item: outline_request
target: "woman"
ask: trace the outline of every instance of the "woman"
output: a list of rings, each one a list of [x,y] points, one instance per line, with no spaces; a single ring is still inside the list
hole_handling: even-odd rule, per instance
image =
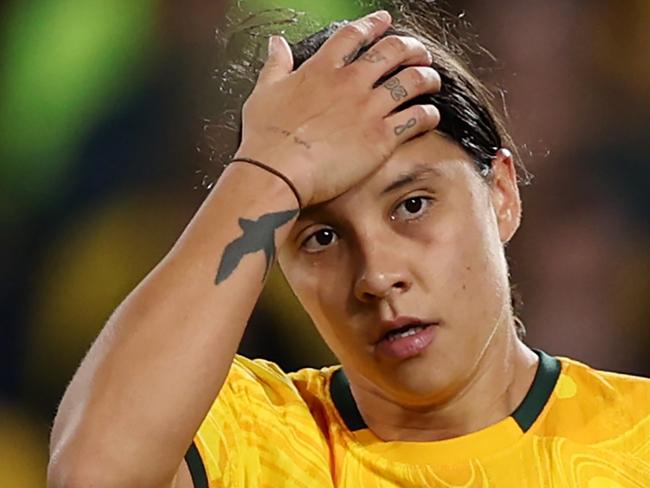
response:
[[[518,486],[643,486],[650,483],[650,385],[647,380],[600,372],[568,359],[558,359],[525,346],[512,309],[504,248],[518,228],[521,210],[512,144],[490,104],[485,88],[429,30],[391,30],[391,17],[382,10],[351,23],[325,30],[291,48],[280,36],[270,39],[268,59],[244,108],[242,140],[235,157],[173,249],[119,307],[87,355],[64,396],[52,431],[50,486]],[[234,355],[276,252],[284,275],[342,366],[286,374],[273,364]]]

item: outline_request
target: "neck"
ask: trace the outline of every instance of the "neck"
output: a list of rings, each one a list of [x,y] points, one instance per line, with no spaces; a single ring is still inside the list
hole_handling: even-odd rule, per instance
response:
[[[516,336],[513,328],[505,328],[508,332],[493,342],[484,352],[462,389],[443,403],[433,404],[415,409],[404,406],[379,394],[371,389],[361,388],[351,383],[352,392],[358,407],[368,427],[382,440],[421,441],[443,440],[468,434],[492,425],[511,415],[523,400],[533,381],[538,363],[537,355],[521,342]]]

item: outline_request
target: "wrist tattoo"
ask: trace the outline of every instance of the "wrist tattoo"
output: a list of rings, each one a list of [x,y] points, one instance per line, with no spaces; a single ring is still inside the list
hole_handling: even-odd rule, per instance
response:
[[[407,97],[408,93],[406,89],[402,86],[400,81],[398,77],[392,77],[383,83],[384,88],[390,91],[392,97],[394,101],[399,101]]]
[[[239,225],[243,231],[242,235],[228,244],[225,248],[220,262],[215,280],[216,285],[220,284],[232,274],[246,254],[252,254],[262,250],[266,258],[266,266],[262,282],[264,282],[274,261],[276,249],[274,238],[274,231],[289,221],[298,214],[299,209],[271,213],[263,215],[256,220],[251,220],[243,218],[239,218]]]
[[[399,125],[394,128],[394,134],[398,136],[402,134],[408,129],[413,128],[416,124],[416,118],[410,118],[405,124]]]

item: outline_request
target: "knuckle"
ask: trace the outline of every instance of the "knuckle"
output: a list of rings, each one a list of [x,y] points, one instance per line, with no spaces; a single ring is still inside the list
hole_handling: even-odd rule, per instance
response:
[[[371,144],[375,144],[380,143],[385,139],[386,135],[386,125],[385,120],[382,119],[369,122],[366,124],[363,130],[362,136],[365,141]]]
[[[372,16],[363,19],[362,23],[366,24],[369,30],[373,31],[380,27],[384,25],[384,22],[380,19],[376,17]]]
[[[341,75],[344,79],[344,82],[354,82],[359,79],[359,75],[364,71],[355,63],[350,63],[345,70],[341,70]]]
[[[428,57],[429,51],[423,42],[416,38],[410,38],[411,42],[412,42],[413,50],[417,52],[419,54],[423,54]]]
[[[440,90],[442,82],[441,81],[441,77],[438,71],[433,68],[427,68],[429,69],[433,87],[437,90]]]
[[[424,70],[419,68],[411,68],[409,75],[411,82],[415,88],[422,88],[428,86],[429,78]]]
[[[409,67],[404,70],[408,80],[409,84],[419,91],[427,91],[434,90],[436,91],[440,89],[440,76],[433,68],[425,67]]]
[[[419,123],[426,121],[429,117],[429,110],[423,105],[419,105],[414,107],[413,111],[413,115]]]
[[[390,36],[386,38],[386,44],[394,51],[401,54],[406,52],[409,47],[409,43],[406,37],[400,36]]]
[[[364,70],[358,66],[356,66],[352,63],[339,73],[336,74],[336,78],[332,79],[337,88],[335,92],[333,92],[333,96],[338,97],[353,97],[358,100],[371,96],[367,93],[366,84],[362,75]]]
[[[433,105],[421,105],[417,107],[421,113],[417,117],[419,120],[428,125],[435,125],[439,122],[440,116],[438,109]]]
[[[353,40],[357,40],[365,36],[365,31],[360,23],[351,23],[346,25],[339,30],[340,36],[349,39]]]

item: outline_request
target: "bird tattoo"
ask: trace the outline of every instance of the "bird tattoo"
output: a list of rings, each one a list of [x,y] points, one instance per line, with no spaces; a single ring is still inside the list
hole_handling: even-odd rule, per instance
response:
[[[243,231],[243,235],[234,240],[225,247],[215,280],[215,284],[219,284],[229,277],[236,268],[243,257],[248,254],[263,250],[266,258],[266,268],[262,281],[264,281],[274,261],[275,253],[274,231],[281,226],[292,219],[300,210],[296,209],[266,214],[255,220],[240,218],[239,225]]]

